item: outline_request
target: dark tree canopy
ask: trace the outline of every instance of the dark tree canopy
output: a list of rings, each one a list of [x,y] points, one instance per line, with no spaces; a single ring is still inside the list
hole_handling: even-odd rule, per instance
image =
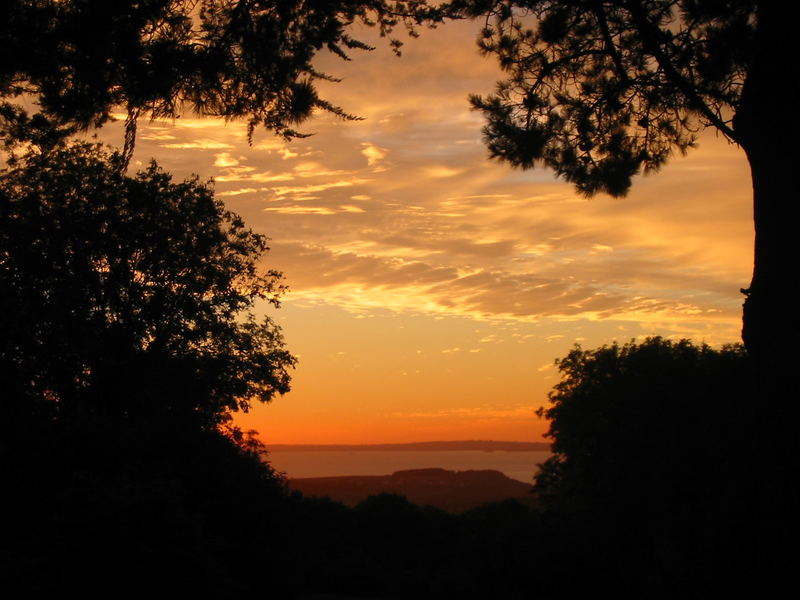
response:
[[[742,345],[726,346],[719,350],[685,340],[676,342],[653,336],[640,343],[612,344],[588,351],[577,346],[556,364],[563,377],[549,394],[551,406],[538,412],[551,423],[546,437],[551,438],[553,455],[537,476],[537,485],[540,492],[559,501],[600,510],[609,503],[638,502],[646,496],[648,502],[667,503],[693,486],[711,482],[713,469],[730,460],[727,454],[730,446],[742,441],[742,431],[732,431],[730,425],[745,429],[744,411],[751,401],[752,374]]]
[[[317,108],[345,118],[354,117],[318,96],[314,81],[336,79],[316,70],[311,61],[323,49],[348,59],[348,51],[370,48],[347,32],[350,25],[360,23],[376,26],[396,50],[401,43],[390,36],[395,27],[402,24],[413,34],[415,25],[425,20],[439,21],[435,11],[419,0],[305,0],[299,1],[241,0],[8,0],[0,5],[0,48],[5,58],[0,68],[0,122],[5,134],[53,136],[56,131],[63,135],[106,122],[114,110],[128,111],[127,145],[131,145],[138,115],[175,119],[185,109],[201,115],[248,119],[250,135],[259,125],[289,138],[300,135],[294,128]],[[19,101],[27,97],[37,103],[40,111],[32,123]]]
[[[572,523],[580,541],[588,547],[587,565],[599,564],[619,597],[645,598],[718,597],[722,591],[747,581],[756,559],[752,554],[752,526],[758,516],[754,470],[755,438],[750,417],[754,409],[753,377],[749,359],[741,344],[717,350],[685,340],[672,341],[656,337],[620,345],[616,343],[588,351],[577,346],[557,363],[562,378],[549,395],[551,405],[538,414],[549,418],[553,455],[541,467],[534,487],[544,507]],[[599,546],[607,556],[595,556]],[[730,577],[735,572],[742,580]]]
[[[85,413],[139,419],[191,420],[202,427],[219,425],[235,410],[246,410],[253,401],[265,402],[289,389],[289,373],[295,359],[284,349],[279,329],[267,318],[258,321],[253,314],[254,302],[264,299],[276,305],[283,290],[280,273],[262,267],[267,239],[246,228],[239,217],[225,210],[209,186],[194,178],[177,184],[155,164],[131,178],[120,173],[120,154],[107,154],[97,146],[76,143],[43,155],[31,154],[0,173],[0,377],[12,414],[38,412],[59,417]]]
[[[603,191],[615,196],[627,193],[634,175],[659,169],[674,151],[684,152],[694,143],[696,133],[705,126],[717,127],[731,141],[739,139],[731,124],[753,56],[756,1],[618,1],[576,0],[564,2],[542,1],[516,2],[464,2],[470,15],[487,15],[479,45],[483,53],[495,55],[508,76],[489,97],[472,96],[472,105],[483,112],[488,120],[484,132],[491,155],[518,167],[530,168],[540,161],[588,195]]]

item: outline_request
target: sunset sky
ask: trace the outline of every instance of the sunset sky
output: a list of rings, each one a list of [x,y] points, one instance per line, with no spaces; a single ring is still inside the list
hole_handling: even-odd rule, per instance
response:
[[[291,392],[236,419],[242,428],[258,430],[266,443],[361,443],[472,439],[540,441],[547,424],[533,414],[559,376],[552,363],[578,342],[585,348],[652,335],[690,338],[717,346],[739,340],[742,295],[752,272],[751,190],[748,167],[742,152],[708,130],[687,157],[676,157],[660,173],[636,180],[632,192],[624,200],[601,196],[586,200],[546,170],[516,171],[489,160],[481,138],[481,116],[469,110],[468,93],[490,93],[500,74],[493,61],[479,56],[474,42],[478,24],[449,24],[408,42],[400,59],[379,39],[375,52],[354,54],[352,63],[321,55],[318,67],[344,81],[320,86],[322,97],[365,119],[350,123],[322,113],[299,128],[315,135],[287,143],[261,130],[248,147],[244,124],[194,118],[140,125],[135,162],[143,165],[153,156],[179,179],[194,173],[214,180],[217,194],[254,229],[272,238],[266,266],[282,270],[291,289],[279,310],[259,306],[283,327],[288,348],[299,358]],[[102,139],[120,146],[121,128],[117,125],[104,129]]]

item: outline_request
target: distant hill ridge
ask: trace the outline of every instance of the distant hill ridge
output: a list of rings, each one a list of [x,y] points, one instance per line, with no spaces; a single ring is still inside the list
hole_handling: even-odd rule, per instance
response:
[[[390,475],[376,476],[346,476],[288,479],[289,487],[308,496],[327,497],[350,506],[355,506],[369,496],[384,493],[401,494],[414,504],[434,506],[452,512],[462,512],[486,503],[502,501],[511,498],[530,499],[531,485],[510,478],[496,470],[480,470],[452,471],[439,468],[426,468],[397,471]]]
[[[545,442],[492,441],[478,440],[470,440],[466,441],[440,441],[384,444],[364,444],[350,445],[328,444],[267,444],[267,449],[271,451],[293,452],[314,451],[482,451],[486,452],[501,451],[511,452],[518,451],[546,451],[550,449],[550,444]]]

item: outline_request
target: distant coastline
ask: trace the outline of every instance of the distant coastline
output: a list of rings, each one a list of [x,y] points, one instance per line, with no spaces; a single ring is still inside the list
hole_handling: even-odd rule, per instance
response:
[[[546,442],[488,441],[482,440],[468,440],[466,441],[440,441],[405,443],[379,444],[360,444],[350,445],[328,444],[266,444],[268,451],[281,452],[288,452],[363,451],[373,452],[378,451],[389,451],[393,452],[402,451],[446,451],[521,452],[546,451],[550,449],[550,444]]]

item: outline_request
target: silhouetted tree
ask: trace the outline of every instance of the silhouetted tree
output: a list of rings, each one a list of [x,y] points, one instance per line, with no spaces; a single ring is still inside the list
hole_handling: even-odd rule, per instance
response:
[[[795,195],[793,145],[800,139],[796,108],[800,81],[793,66],[798,62],[794,21],[781,3],[756,0],[487,0],[457,0],[449,6],[465,15],[487,19],[479,44],[484,53],[496,56],[508,75],[489,97],[473,96],[472,103],[488,120],[483,132],[491,155],[516,167],[548,166],[586,195],[602,192],[625,195],[635,175],[655,171],[675,152],[687,152],[701,129],[711,128],[742,148],[750,164],[753,187],[755,239],[753,276],[744,301],[742,338],[758,374],[751,433],[745,433],[734,423],[730,424],[752,451],[744,464],[752,476],[747,486],[756,488],[760,537],[755,561],[762,565],[761,582],[778,581],[792,571],[785,555],[776,550],[795,539],[798,529],[796,510],[800,494],[795,478],[785,475],[797,471],[800,452],[796,435],[798,383],[791,374],[795,369],[795,292],[800,256],[795,247],[795,222],[788,214]]]
[[[470,101],[488,120],[483,132],[491,155],[520,169],[545,164],[587,196],[601,191],[617,196],[626,194],[635,175],[658,170],[674,152],[685,153],[701,130],[709,126],[743,149],[751,166],[754,190],[755,266],[744,309],[743,339],[747,348],[772,374],[784,372],[791,353],[786,333],[786,317],[794,311],[794,289],[800,267],[795,246],[795,226],[787,211],[796,192],[793,179],[795,152],[788,150],[800,137],[796,115],[799,79],[790,66],[797,63],[794,23],[780,3],[754,0],[568,0],[461,0],[451,4],[468,16],[487,18],[479,44],[483,53],[495,55],[508,76],[489,97],[473,96]]]
[[[246,228],[239,217],[225,210],[211,188],[194,178],[177,184],[154,163],[132,178],[120,173],[120,154],[107,154],[96,145],[74,144],[43,155],[32,153],[0,174],[0,374],[4,390],[4,414],[23,419],[37,413],[58,419],[93,415],[165,423],[191,422],[193,427],[214,428],[228,420],[231,411],[246,410],[253,401],[265,402],[289,389],[289,373],[295,359],[284,348],[278,327],[268,318],[257,320],[252,310],[259,299],[276,305],[284,288],[278,272],[264,268],[261,261],[267,249],[266,238]]]
[[[563,377],[550,394],[551,407],[539,410],[550,422],[553,456],[542,465],[534,487],[549,510],[578,524],[564,527],[564,535],[603,544],[615,579],[631,583],[627,596],[680,597],[690,592],[710,598],[729,583],[732,570],[742,575],[751,560],[752,526],[757,516],[751,481],[742,477],[752,455],[750,414],[753,395],[752,374],[746,354],[740,345],[714,350],[704,345],[650,338],[640,343],[614,344],[593,350],[574,349],[557,363]],[[588,555],[581,562],[591,564]]]
[[[0,5],[0,49],[5,57],[0,68],[0,115],[1,130],[6,139],[31,138],[47,143],[83,128],[102,125],[115,109],[128,112],[125,159],[129,158],[139,115],[175,119],[185,108],[201,115],[247,119],[250,136],[259,125],[289,138],[300,135],[294,128],[317,108],[347,119],[355,118],[318,96],[315,81],[336,79],[318,71],[311,62],[323,48],[347,60],[348,51],[370,49],[347,30],[354,23],[376,26],[397,51],[401,43],[390,34],[401,23],[414,35],[414,24],[440,20],[435,10],[418,0],[324,0],[281,1],[269,0],[134,0],[110,2],[103,0],[8,0]],[[31,118],[15,97],[24,95],[38,102],[40,113]]]
[[[0,453],[4,486],[0,586],[14,597],[50,595],[68,590],[104,595],[124,587],[126,593],[208,593],[219,596],[256,591],[266,578],[277,596],[292,597],[280,580],[291,573],[293,556],[285,551],[289,544],[288,494],[282,481],[262,460],[261,449],[230,425],[231,413],[288,391],[294,357],[285,349],[278,327],[268,318],[255,317],[256,302],[276,305],[283,288],[280,273],[263,267],[267,238],[248,229],[214,197],[212,187],[193,178],[178,184],[154,163],[131,178],[120,171],[121,156],[89,143],[55,147],[45,155],[32,152],[0,173],[0,418],[3,424]]]

